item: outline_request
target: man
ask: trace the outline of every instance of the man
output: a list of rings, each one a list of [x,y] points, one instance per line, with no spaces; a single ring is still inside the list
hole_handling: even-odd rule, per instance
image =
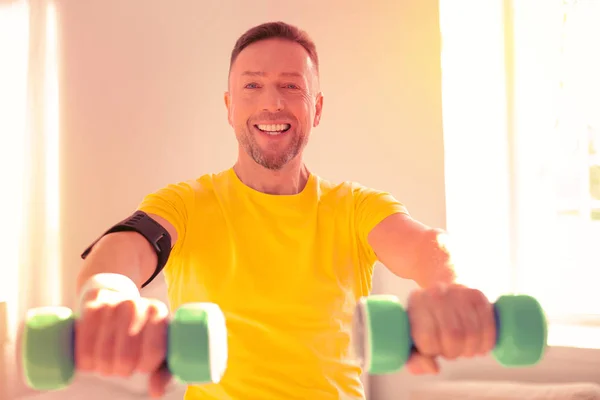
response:
[[[416,281],[422,289],[412,293],[408,306],[416,351],[407,365],[412,373],[435,373],[438,369],[436,358],[469,357],[490,352],[496,340],[492,307],[481,292],[456,285],[450,257],[443,233],[412,220],[403,206],[389,194],[347,182],[335,185],[311,173],[301,158],[313,128],[318,127],[323,111],[323,97],[319,90],[319,64],[316,47],[304,31],[279,21],[254,27],[239,38],[232,52],[228,88],[224,98],[229,120],[239,143],[238,160],[231,169],[187,182],[170,185],[146,197],[138,210],[146,214],[164,241],[158,246],[138,231],[119,232],[123,227],[110,230],[88,251],[77,283],[84,300],[82,321],[77,326],[76,360],[79,370],[124,376],[139,371],[150,374],[150,394],[160,397],[170,377],[160,366],[165,354],[164,327],[168,312],[166,305],[151,299],[137,299],[124,291],[117,295],[120,285],[106,281],[100,289],[85,290],[86,283],[103,273],[115,273],[127,277],[140,289],[163,269],[168,286],[169,302],[172,310],[187,302],[207,301],[220,305],[226,317],[229,334],[229,363],[221,383],[188,387],[185,399],[362,399],[365,395],[359,379],[361,371],[350,351],[350,326],[355,304],[361,296],[369,295],[374,262],[380,261],[397,276]]]

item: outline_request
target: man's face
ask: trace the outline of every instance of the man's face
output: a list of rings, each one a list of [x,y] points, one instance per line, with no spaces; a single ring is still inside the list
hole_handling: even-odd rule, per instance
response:
[[[241,157],[245,154],[261,166],[273,170],[279,170],[301,153],[307,142],[312,128],[317,126],[320,119],[322,104],[322,97],[318,90],[318,80],[316,68],[305,49],[300,45],[290,41],[278,39],[269,39],[254,43],[243,50],[232,66],[229,79],[229,91],[225,95],[229,123],[234,129],[238,142],[245,152],[240,152]]]

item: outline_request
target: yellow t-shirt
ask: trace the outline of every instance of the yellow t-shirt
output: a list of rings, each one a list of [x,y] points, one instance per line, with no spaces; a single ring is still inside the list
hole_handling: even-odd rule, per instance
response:
[[[375,255],[367,241],[368,233],[383,219],[394,213],[406,213],[405,208],[390,195],[348,182],[335,185],[312,174],[301,194],[293,195],[268,195],[251,189],[239,180],[232,168],[218,174],[205,175],[196,180],[168,186],[146,197],[139,209],[156,214],[170,221],[178,232],[178,238],[164,271],[171,310],[189,302],[212,302],[218,304],[225,314],[228,333],[228,367],[220,383],[188,387],[185,399],[293,400],[364,399],[364,393],[360,378],[361,370],[350,350],[352,316],[357,299],[370,293]]]

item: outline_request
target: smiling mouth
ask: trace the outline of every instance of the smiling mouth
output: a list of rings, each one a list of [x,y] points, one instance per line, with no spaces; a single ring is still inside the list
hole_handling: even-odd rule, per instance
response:
[[[274,136],[287,132],[291,127],[291,125],[289,124],[257,124],[259,125],[254,125],[257,129],[266,134]]]

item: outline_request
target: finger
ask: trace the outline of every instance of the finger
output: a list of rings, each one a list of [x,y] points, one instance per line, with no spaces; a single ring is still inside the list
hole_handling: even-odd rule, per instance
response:
[[[476,354],[481,355],[486,355],[492,351],[496,345],[497,337],[495,311],[494,305],[489,302],[485,295],[481,294],[480,293],[481,301],[477,301],[474,308],[479,322],[480,334],[480,342],[478,347],[476,350]]]
[[[468,298],[465,302],[464,309],[459,312],[464,332],[464,345],[463,350],[460,356],[471,358],[478,354],[481,348],[483,333],[482,331],[483,327],[480,314],[477,310],[481,300],[469,293],[465,293]]]
[[[147,307],[147,320],[142,332],[141,352],[136,369],[143,373],[152,373],[158,370],[163,362],[166,358],[167,347],[168,315],[168,310],[163,303],[157,302]]]
[[[165,365],[165,367],[160,368],[151,374],[149,378],[149,395],[153,398],[159,398],[165,395],[166,389],[172,378],[172,377],[168,370]]]
[[[432,311],[431,302],[431,296],[425,292],[417,292],[409,297],[408,308],[408,314],[413,342],[418,352],[426,356],[435,356],[439,355],[441,351],[440,336],[440,332],[438,326],[438,322],[435,315]]]
[[[407,370],[414,375],[420,375],[435,374],[439,373],[440,368],[438,363],[435,357],[426,356],[415,351],[410,357],[406,365]]]
[[[114,366],[114,373],[123,377],[128,377],[132,375],[138,363],[141,349],[141,339],[140,332],[145,322],[145,318],[139,318],[138,306],[136,300],[128,300],[120,303],[115,311],[114,317],[118,325],[113,354]]]
[[[95,363],[94,370],[106,376],[112,375],[114,372],[114,349],[116,334],[119,325],[118,320],[115,320],[115,312],[116,308],[113,306],[104,306],[102,309],[102,314],[99,320],[100,325],[95,328],[99,330],[93,350]]]
[[[462,354],[464,347],[465,337],[464,328],[460,316],[455,307],[451,305],[443,306],[445,304],[441,303],[433,308],[439,325],[441,350],[438,354],[449,360],[454,360]]]
[[[457,306],[460,307],[460,301],[458,287],[441,286],[432,292],[431,306],[430,309],[438,326],[438,330],[440,349],[436,355],[440,355],[447,359],[452,360],[457,358],[463,350],[464,346],[464,329]]]
[[[92,372],[96,367],[94,354],[97,337],[102,329],[102,304],[92,304],[88,303],[83,308],[83,313],[74,325],[75,334],[74,357],[77,370],[85,372]]]

